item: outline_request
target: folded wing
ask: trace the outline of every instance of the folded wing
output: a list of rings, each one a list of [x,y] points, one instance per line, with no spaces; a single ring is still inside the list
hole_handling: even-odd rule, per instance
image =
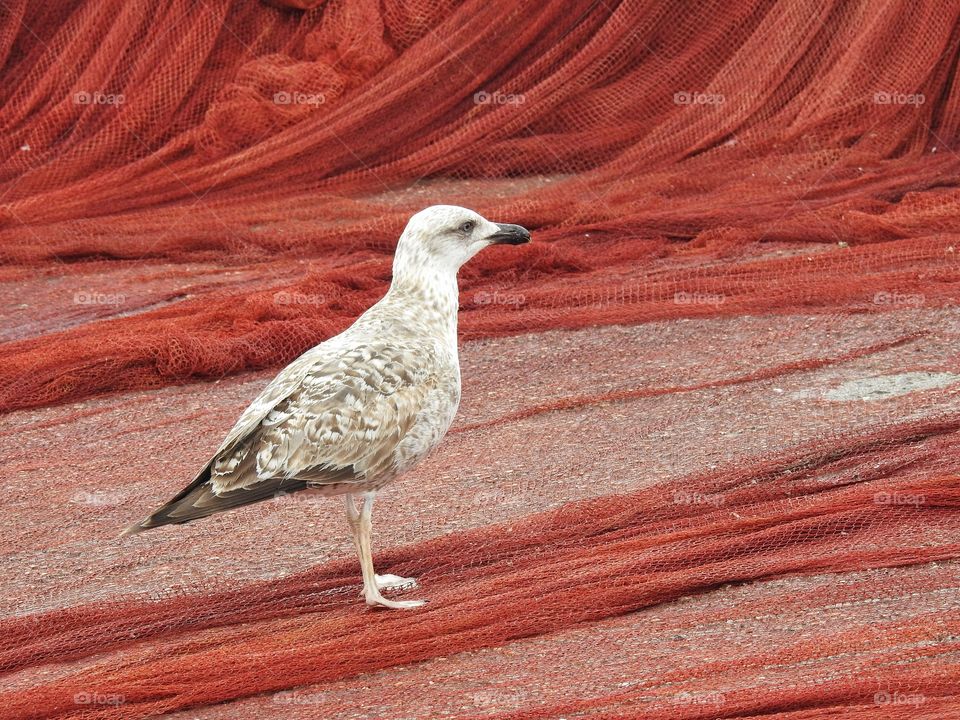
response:
[[[326,352],[307,353],[282,371],[244,412],[211,460],[188,487],[142,522],[128,528],[128,533],[172,523],[181,523],[286,493],[312,488],[334,493],[362,488],[374,481],[388,479],[403,469],[419,451],[418,425],[433,425],[424,415],[443,405],[448,385],[438,368],[445,367],[433,346],[373,342],[332,356]]]

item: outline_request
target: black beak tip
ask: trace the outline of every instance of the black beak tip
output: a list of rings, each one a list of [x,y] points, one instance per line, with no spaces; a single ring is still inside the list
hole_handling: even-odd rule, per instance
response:
[[[518,225],[497,223],[498,231],[490,236],[491,243],[502,244],[516,245],[528,243],[531,239],[529,231]]]

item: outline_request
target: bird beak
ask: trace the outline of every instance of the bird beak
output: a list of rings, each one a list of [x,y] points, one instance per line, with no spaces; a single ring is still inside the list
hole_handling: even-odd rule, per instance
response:
[[[498,231],[488,237],[487,240],[492,244],[504,244],[517,245],[526,243],[530,241],[530,232],[521,226],[513,224],[505,224],[497,223]]]

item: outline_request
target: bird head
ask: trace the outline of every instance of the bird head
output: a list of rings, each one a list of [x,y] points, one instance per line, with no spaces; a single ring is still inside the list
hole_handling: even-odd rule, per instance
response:
[[[522,244],[530,241],[530,232],[518,225],[491,222],[472,210],[462,207],[446,205],[435,205],[422,210],[411,217],[398,242],[395,260],[395,271],[405,267],[430,267],[455,274],[464,263],[485,247],[495,244]]]

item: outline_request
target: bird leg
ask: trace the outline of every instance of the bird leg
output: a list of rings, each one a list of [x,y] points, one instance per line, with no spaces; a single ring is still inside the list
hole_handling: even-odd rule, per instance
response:
[[[347,520],[350,525],[361,566],[364,587],[363,594],[368,605],[379,605],[391,608],[411,608],[420,606],[426,602],[422,600],[408,601],[394,601],[383,597],[380,590],[389,588],[416,587],[416,580],[412,578],[405,578],[389,574],[381,576],[375,574],[372,556],[372,510],[374,493],[365,493],[362,509],[358,512],[352,494],[345,494]]]

